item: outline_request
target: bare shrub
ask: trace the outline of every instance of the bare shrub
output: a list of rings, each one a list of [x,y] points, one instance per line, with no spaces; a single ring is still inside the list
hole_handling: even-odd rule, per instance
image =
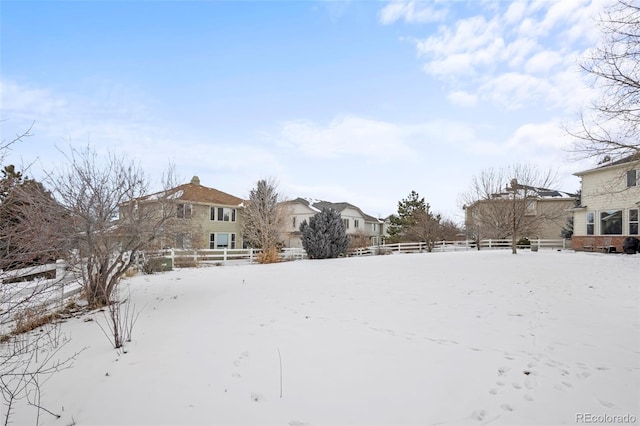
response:
[[[124,301],[120,301],[120,295],[117,295],[116,300],[110,303],[103,312],[106,320],[104,326],[98,322],[97,323],[103,333],[112,344],[115,349],[123,348],[126,343],[131,341],[134,326],[137,321],[141,311],[137,310],[135,305],[131,305],[131,293]],[[120,291],[119,287],[116,291]]]
[[[272,247],[271,249],[264,250],[257,255],[257,262],[262,264],[266,264],[280,262],[281,260],[280,256],[279,251],[276,247]]]
[[[370,247],[370,238],[363,230],[359,229],[353,233],[349,235],[349,250]]]

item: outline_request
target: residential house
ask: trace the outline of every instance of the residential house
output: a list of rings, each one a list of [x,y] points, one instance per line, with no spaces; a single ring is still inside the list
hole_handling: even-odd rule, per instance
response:
[[[171,200],[171,208],[175,208],[175,218],[162,237],[161,246],[166,247],[178,248],[233,249],[243,247],[241,222],[244,200],[240,198],[213,188],[201,185],[198,177],[194,176],[190,182],[162,192],[144,197],[136,201],[151,205],[158,203],[160,198],[167,198]]]
[[[547,239],[556,239],[561,238],[563,228],[572,216],[571,208],[574,207],[577,199],[576,195],[557,190],[524,185],[516,183],[516,188],[507,190],[501,193],[492,194],[491,198],[479,200],[468,206],[464,206],[465,214],[465,224],[469,238],[478,238],[482,239],[491,238],[502,239],[512,235],[514,211],[518,209],[515,214],[517,223],[516,228],[518,233],[517,238],[521,237]]]
[[[629,236],[639,237],[640,177],[640,156],[636,155],[617,160],[605,162],[592,169],[573,174],[581,178],[581,201],[580,206],[574,209],[574,221],[572,245],[576,250],[615,247],[616,251],[622,251],[623,240]]]
[[[285,202],[287,217],[285,233],[283,238],[285,247],[292,247],[301,248],[302,244],[300,228],[301,223],[305,220],[308,222],[311,217],[318,213],[324,208],[331,208],[339,213],[344,223],[348,235],[353,239],[359,239],[368,245],[375,245],[384,243],[384,222],[372,216],[365,213],[359,208],[351,204],[344,202],[335,203],[305,198],[298,198]]]

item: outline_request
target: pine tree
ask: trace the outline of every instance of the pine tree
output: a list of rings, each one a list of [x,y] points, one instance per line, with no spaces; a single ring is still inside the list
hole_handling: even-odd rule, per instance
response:
[[[68,220],[61,207],[41,183],[26,177],[12,165],[7,165],[0,172],[0,269],[18,268],[55,261],[61,254],[70,239],[63,230]]]
[[[346,234],[346,227],[339,214],[335,210],[326,208],[312,217],[311,217],[308,223],[305,219],[300,226],[300,230],[302,233],[302,244],[309,258],[317,259],[334,258],[346,253],[349,243],[349,238]]]
[[[419,194],[415,191],[411,191],[408,197],[398,202],[398,214],[390,217],[390,224],[388,228],[389,238],[390,243],[400,242],[405,239],[408,229],[409,229],[416,225],[416,220],[419,216],[416,212],[427,212],[428,210],[427,205],[424,198],[420,198]]]

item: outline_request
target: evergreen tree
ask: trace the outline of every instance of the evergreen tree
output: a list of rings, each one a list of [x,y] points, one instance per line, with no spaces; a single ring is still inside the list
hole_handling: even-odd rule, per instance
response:
[[[389,218],[390,224],[387,229],[389,236],[389,241],[393,243],[400,242],[406,239],[408,230],[416,225],[417,219],[421,216],[416,212],[428,212],[427,205],[423,197],[422,199],[416,191],[411,191],[408,197],[398,202],[398,215],[393,215]]]
[[[0,269],[18,268],[55,261],[62,253],[67,243],[64,228],[68,220],[61,207],[41,183],[26,177],[12,165],[8,165],[1,170],[0,183]]]
[[[349,238],[346,234],[346,227],[339,214],[335,210],[326,208],[312,217],[311,217],[308,223],[305,219],[300,226],[300,230],[302,233],[302,244],[309,257],[313,259],[335,258],[346,252],[349,244]]]

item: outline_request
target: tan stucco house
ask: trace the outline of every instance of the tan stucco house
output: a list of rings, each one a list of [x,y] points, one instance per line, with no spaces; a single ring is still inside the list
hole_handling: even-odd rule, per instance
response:
[[[232,249],[243,247],[242,230],[242,214],[245,201],[240,198],[213,188],[201,185],[198,177],[194,176],[190,182],[162,192],[144,197],[137,201],[150,205],[160,196],[171,199],[171,209],[175,209],[175,220],[172,221],[171,230],[167,229],[162,238],[161,244],[163,248]]]
[[[574,209],[574,225],[572,241],[573,248],[577,250],[589,250],[610,245],[620,252],[625,238],[629,236],[639,237],[640,177],[640,156],[634,155],[615,161],[610,161],[600,164],[595,168],[575,173],[581,180],[581,201],[580,206]]]
[[[563,228],[572,216],[571,209],[576,205],[577,195],[553,189],[535,187],[524,185],[518,185],[516,197],[518,213],[516,215],[518,222],[517,229],[519,233],[516,237],[521,237],[545,239],[556,239],[561,238]],[[468,238],[476,238],[485,239],[490,238],[503,239],[511,236],[514,204],[514,193],[506,191],[502,193],[492,194],[491,198],[479,200],[464,207],[465,213],[465,224],[468,234]]]

